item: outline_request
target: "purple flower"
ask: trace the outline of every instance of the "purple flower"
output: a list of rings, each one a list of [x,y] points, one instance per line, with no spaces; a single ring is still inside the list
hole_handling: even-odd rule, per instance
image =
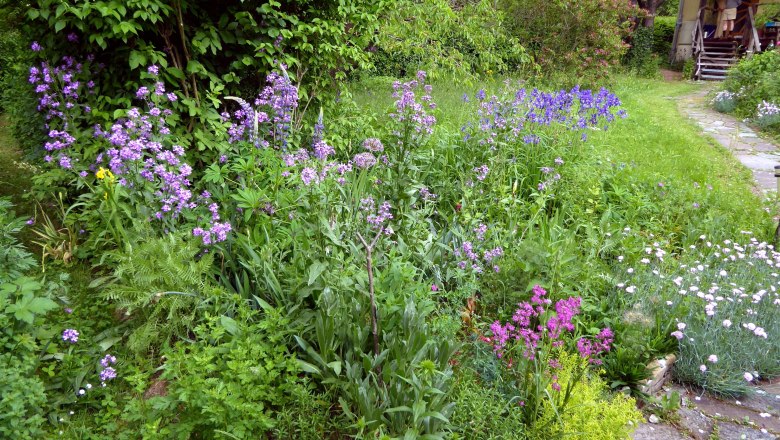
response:
[[[35,224],[35,219],[33,218],[31,218],[26,221],[27,226],[28,225],[32,225]]]
[[[72,43],[78,42],[78,36],[74,33],[69,33],[67,36],[67,40],[70,42],[74,42]]]
[[[77,330],[73,329],[67,329],[63,331],[62,336],[63,341],[72,343],[73,344],[77,343],[79,338],[79,333]]]
[[[380,152],[384,151],[384,147],[382,143],[379,139],[373,138],[367,138],[363,143],[363,148],[371,152]]]
[[[431,287],[431,291],[436,292],[439,290],[438,286],[436,284],[432,284]]]
[[[475,232],[477,240],[482,241],[484,240],[488,227],[484,224],[481,224],[475,228],[474,227],[474,232]]]
[[[486,179],[488,172],[489,174],[489,169],[486,164],[481,165],[481,166],[473,168],[473,172],[477,174],[476,178],[480,181],[484,181]]]
[[[419,194],[422,199],[426,201],[435,200],[438,196],[430,191],[427,187],[423,187],[419,189]]]
[[[152,75],[157,76],[159,73],[159,67],[156,65],[152,65],[148,67],[147,72]]]
[[[101,381],[104,382],[113,379],[117,377],[117,374],[115,369],[111,367],[105,367],[101,372],[99,376]]]
[[[116,363],[117,359],[113,356],[109,354],[108,354],[104,356],[104,357],[100,362],[101,366],[105,367],[109,367],[109,365],[114,364]]]
[[[314,155],[317,159],[322,160],[326,160],[329,155],[335,154],[335,149],[324,142],[324,141],[320,140],[314,144]]]
[[[356,166],[361,169],[365,169],[369,168],[373,166],[377,163],[377,159],[372,153],[368,152],[360,153],[354,156],[353,161]]]
[[[38,52],[42,50],[42,48],[38,42],[36,41],[34,41],[31,45],[31,50],[34,52]]]
[[[303,182],[305,186],[309,186],[312,183],[318,183],[319,179],[316,171],[310,167],[306,167],[301,171],[300,175]]]

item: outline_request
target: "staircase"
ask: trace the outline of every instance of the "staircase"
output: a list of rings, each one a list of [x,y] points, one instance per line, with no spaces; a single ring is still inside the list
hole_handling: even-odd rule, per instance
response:
[[[730,40],[704,40],[702,50],[698,52],[695,79],[700,80],[721,81],[725,79],[728,69],[737,62],[737,54],[738,42]]]

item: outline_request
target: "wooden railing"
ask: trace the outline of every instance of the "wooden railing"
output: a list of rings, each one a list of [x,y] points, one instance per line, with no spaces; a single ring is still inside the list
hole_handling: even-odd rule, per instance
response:
[[[761,51],[761,45],[758,34],[755,24],[755,18],[753,12],[753,7],[751,3],[748,6],[749,26],[752,33],[751,37],[751,43],[748,45],[747,50],[748,56],[752,55],[753,53],[757,53]]]
[[[701,74],[701,58],[704,48],[704,31],[701,18],[702,12],[709,8],[702,7],[698,10],[694,28],[692,32],[692,54],[695,58],[696,62],[696,67],[694,73],[694,79],[699,79]]]

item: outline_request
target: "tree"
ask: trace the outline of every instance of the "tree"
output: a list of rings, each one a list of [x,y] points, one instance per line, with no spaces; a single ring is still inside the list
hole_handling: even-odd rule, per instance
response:
[[[654,26],[654,22],[657,10],[666,0],[637,0],[636,2],[640,8],[647,12],[645,16],[642,23],[643,27],[651,28]]]

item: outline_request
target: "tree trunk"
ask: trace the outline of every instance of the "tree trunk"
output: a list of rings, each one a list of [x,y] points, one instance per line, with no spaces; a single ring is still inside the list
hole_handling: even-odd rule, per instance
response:
[[[639,7],[646,11],[646,14],[642,22],[642,26],[647,28],[651,28],[654,26],[654,22],[656,14],[658,7],[662,5],[665,0],[636,0]]]

